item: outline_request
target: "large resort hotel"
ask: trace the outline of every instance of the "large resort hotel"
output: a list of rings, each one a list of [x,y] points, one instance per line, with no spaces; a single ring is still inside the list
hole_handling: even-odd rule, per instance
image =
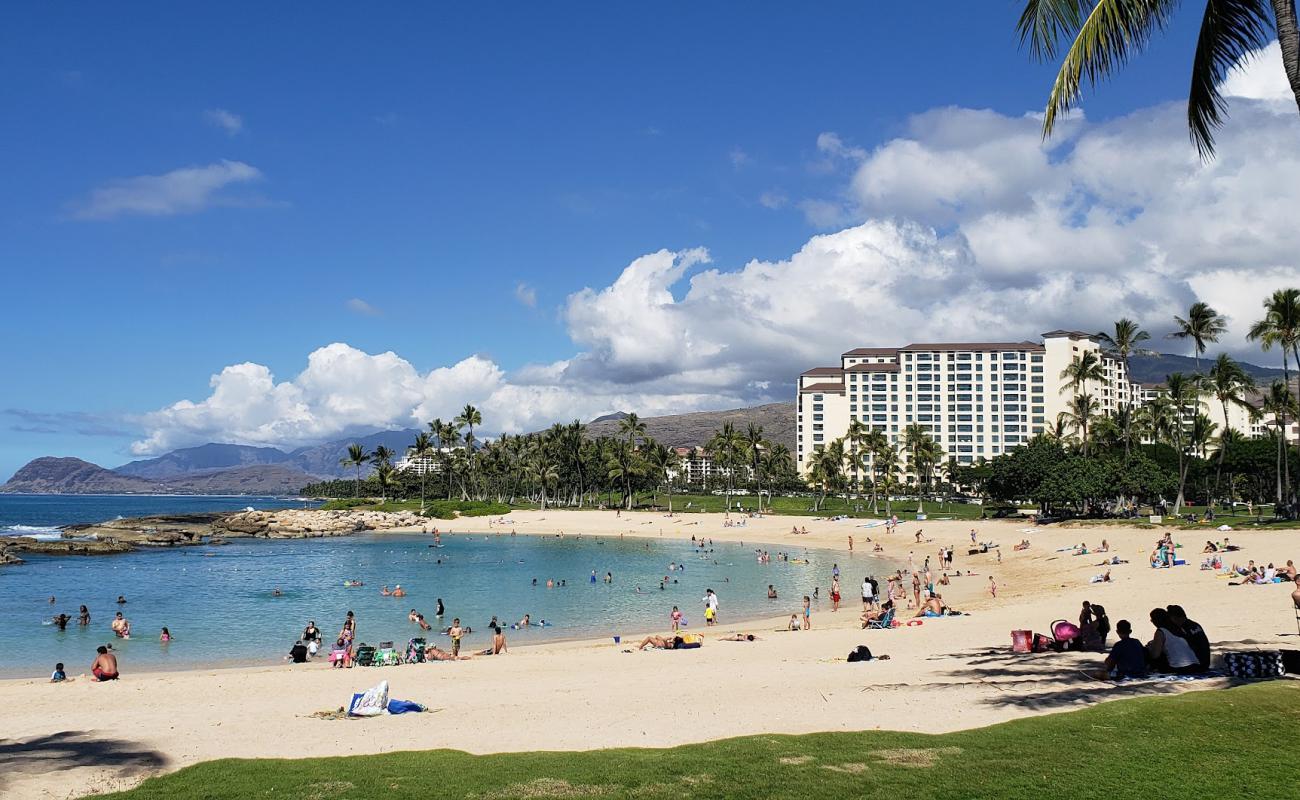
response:
[[[1076,393],[1060,375],[1078,357],[1090,349],[1100,358],[1105,380],[1089,382],[1085,390],[1097,400],[1099,414],[1108,415],[1125,406],[1133,407],[1153,397],[1156,389],[1130,382],[1123,361],[1102,347],[1095,335],[1074,331],[1057,330],[1042,334],[1042,342],[918,343],[899,348],[858,348],[842,354],[840,367],[816,367],[800,374],[796,398],[797,464],[801,474],[807,473],[813,452],[845,434],[852,420],[885,434],[897,447],[907,426],[917,424],[927,431],[957,463],[968,464],[1001,455],[1051,427]],[[1238,430],[1258,436],[1261,422],[1231,408],[1229,423]],[[1224,419],[1216,403],[1202,402],[1202,410],[1222,426]],[[899,454],[906,464],[906,451]]]

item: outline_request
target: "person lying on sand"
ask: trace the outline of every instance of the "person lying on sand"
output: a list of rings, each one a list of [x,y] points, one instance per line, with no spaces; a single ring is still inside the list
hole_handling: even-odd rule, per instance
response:
[[[682,645],[684,641],[680,636],[674,637],[664,637],[652,635],[646,637],[640,644],[637,649],[642,651],[647,647],[652,647],[656,649],[664,649],[669,650],[676,649]]]
[[[729,636],[721,637],[718,641],[728,641],[751,642],[759,640],[759,637],[752,634],[736,633]]]
[[[425,651],[425,656],[427,660],[447,661],[462,660],[469,660],[471,656],[456,656],[434,645],[429,645]]]

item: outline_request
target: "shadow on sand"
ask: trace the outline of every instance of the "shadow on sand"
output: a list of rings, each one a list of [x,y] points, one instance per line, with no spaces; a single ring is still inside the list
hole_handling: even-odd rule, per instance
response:
[[[164,766],[168,760],[161,752],[142,747],[137,743],[126,740],[93,736],[88,732],[64,731],[53,734],[26,739],[0,739],[0,792],[9,782],[28,775],[47,773],[82,767],[95,767],[111,770],[118,777],[129,777],[156,770]]]

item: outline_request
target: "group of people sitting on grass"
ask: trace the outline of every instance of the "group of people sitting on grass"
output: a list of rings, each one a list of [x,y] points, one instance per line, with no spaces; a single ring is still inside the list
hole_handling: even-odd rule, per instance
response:
[[[1152,640],[1145,645],[1132,637],[1132,626],[1128,620],[1121,620],[1114,626],[1119,639],[1113,646],[1104,662],[1104,669],[1096,676],[1105,679],[1143,678],[1152,673],[1165,674],[1192,675],[1205,673],[1210,667],[1211,649],[1209,640],[1202,626],[1188,618],[1181,606],[1170,605],[1164,608],[1155,608],[1150,613],[1150,620],[1155,630]]]

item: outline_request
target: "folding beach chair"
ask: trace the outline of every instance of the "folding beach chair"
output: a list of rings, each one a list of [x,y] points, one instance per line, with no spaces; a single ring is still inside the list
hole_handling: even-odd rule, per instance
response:
[[[364,667],[375,666],[375,659],[376,649],[375,647],[362,644],[357,649],[354,658],[354,665]]]
[[[869,621],[866,626],[866,629],[890,629],[894,620],[896,609],[890,608],[880,619]]]
[[[425,657],[426,639],[417,637],[409,640],[406,650],[406,663],[425,663]]]

